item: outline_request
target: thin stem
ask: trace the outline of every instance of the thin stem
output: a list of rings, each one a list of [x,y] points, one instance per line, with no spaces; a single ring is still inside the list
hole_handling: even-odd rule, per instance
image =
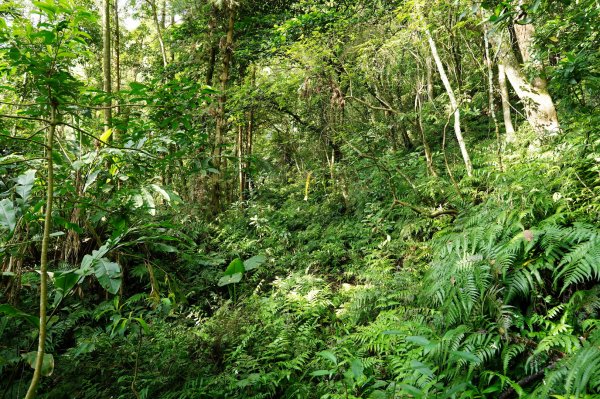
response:
[[[26,141],[46,148],[47,150],[48,148],[49,147],[45,144],[41,142],[36,141],[29,138],[18,137],[9,135],[1,134],[0,132],[0,137],[21,141]]]
[[[47,119],[33,117],[29,117],[18,115],[0,114],[0,118],[19,119],[25,120],[40,121],[50,125],[51,121],[45,120]]]
[[[57,114],[56,105],[51,106],[51,117],[50,128],[47,134],[47,182],[46,205],[40,264],[40,302],[38,347],[33,376],[28,390],[25,399],[30,399],[34,398],[41,375],[45,352],[47,309],[47,282],[48,252],[50,236],[50,232],[52,225],[52,212],[54,189],[53,144],[57,121]]]

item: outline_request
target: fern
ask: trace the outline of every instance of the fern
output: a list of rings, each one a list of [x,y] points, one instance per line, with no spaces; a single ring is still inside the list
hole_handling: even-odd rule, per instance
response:
[[[567,254],[564,257],[560,263],[555,278],[555,282],[560,279],[564,279],[563,285],[561,291],[563,291],[571,285],[584,282],[593,279],[600,279],[600,236],[594,235],[588,240],[577,245]]]

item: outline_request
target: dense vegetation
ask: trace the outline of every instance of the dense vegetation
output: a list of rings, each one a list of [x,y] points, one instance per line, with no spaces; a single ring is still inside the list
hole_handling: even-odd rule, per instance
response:
[[[420,1],[234,0],[101,0],[15,1],[0,6],[0,398],[587,398],[600,394],[600,52],[600,3],[596,0]]]

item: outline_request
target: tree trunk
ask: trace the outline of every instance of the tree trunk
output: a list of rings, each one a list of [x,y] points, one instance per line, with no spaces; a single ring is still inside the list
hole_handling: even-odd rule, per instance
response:
[[[556,112],[553,101],[546,88],[545,83],[542,79],[536,78],[531,84],[527,79],[513,51],[507,36],[497,33],[490,35],[489,39],[492,44],[499,49],[498,56],[500,61],[499,63],[510,83],[523,105],[528,122],[537,133],[541,136],[558,133],[560,129]]]
[[[244,201],[244,190],[245,186],[244,175],[244,166],[243,162],[244,150],[244,138],[245,124],[240,124],[238,127],[237,147],[238,167],[238,199],[240,203]]]
[[[511,117],[510,103],[507,85],[506,80],[506,76],[503,64],[499,62],[498,67],[498,78],[503,114],[506,136],[505,140],[508,142],[514,142],[516,137]]]
[[[433,74],[432,60],[430,56],[426,56],[426,62],[427,84],[427,88],[428,100],[433,102],[434,98]]]
[[[47,185],[46,192],[46,205],[41,249],[40,266],[40,299],[39,322],[39,332],[38,347],[32,379],[26,395],[24,399],[34,399],[41,375],[45,350],[47,319],[47,281],[48,253],[50,237],[50,232],[52,225],[52,213],[54,190],[53,144],[57,121],[57,113],[56,104],[51,104],[51,113],[50,124],[46,138]]]
[[[216,56],[218,49],[218,43],[215,42],[214,37],[214,32],[216,28],[217,23],[216,14],[216,7],[213,5],[211,8],[210,18],[208,24],[208,39],[209,45],[208,64],[205,83],[206,85],[211,86],[212,84],[216,61]]]
[[[118,4],[118,0],[115,0],[114,9],[114,16],[115,34],[114,38],[115,64],[115,77],[116,79],[115,84],[115,88],[117,92],[121,90],[121,75],[120,52],[120,26]],[[117,107],[117,112],[119,110]]]
[[[213,159],[214,165],[216,169],[220,169],[221,165],[221,156],[223,140],[223,134],[226,127],[225,109],[226,101],[226,92],[230,75],[230,67],[233,54],[234,17],[235,12],[232,6],[228,10],[228,24],[227,33],[224,41],[222,41],[223,65],[220,77],[220,93],[218,101],[218,106],[216,119],[215,138],[214,142]],[[219,184],[220,176],[215,174],[213,188],[213,203],[216,209],[220,208],[219,192],[220,186]]]
[[[118,93],[121,89],[121,74],[120,51],[120,27],[119,18],[118,1],[120,0],[115,0],[114,7],[114,42],[115,64],[115,91]],[[115,127],[113,134],[113,140],[117,141],[118,139],[119,133]],[[116,105],[116,112],[118,117],[121,111],[118,105],[118,99]],[[120,184],[120,180],[118,180],[118,184]]]
[[[431,176],[437,177],[437,174],[433,165],[433,160],[431,150],[425,135],[424,129],[422,123],[422,101],[421,97],[422,83],[421,80],[417,86],[417,93],[415,99],[415,108],[417,112],[417,126],[420,133],[424,149],[426,161],[427,168]]]
[[[166,68],[168,64],[167,60],[167,56],[165,47],[162,34],[162,30],[161,24],[158,17],[158,12],[156,2],[155,0],[147,0],[147,1],[151,8],[153,18],[157,31],[157,35],[158,39],[164,68]]]
[[[496,115],[494,97],[494,81],[493,76],[492,61],[489,49],[488,31],[484,29],[484,38],[485,62],[487,70],[488,84],[489,87],[488,92],[488,102],[489,112],[492,118],[494,126],[495,134],[497,142],[497,154],[500,170],[504,169],[503,168],[502,161],[502,143],[500,137],[499,127],[498,122]]]
[[[110,0],[103,0],[103,12],[102,16],[103,20],[103,90],[108,98],[105,103],[105,109],[103,110],[104,124],[104,129],[107,130],[111,128],[112,110],[112,102],[110,98],[112,91],[111,64],[111,50],[110,9]]]
[[[462,134],[460,123],[460,113],[456,99],[443,65],[438,53],[436,45],[429,30],[426,28],[425,30],[432,55],[445,88],[450,100],[450,102],[454,116],[454,127],[455,133],[466,168],[467,175],[472,176],[472,165]]]

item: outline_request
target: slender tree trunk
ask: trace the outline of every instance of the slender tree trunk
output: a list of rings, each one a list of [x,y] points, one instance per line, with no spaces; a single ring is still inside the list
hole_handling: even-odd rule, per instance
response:
[[[500,134],[498,122],[496,115],[495,105],[494,98],[494,81],[493,76],[492,61],[489,49],[488,31],[484,29],[484,38],[485,60],[486,65],[487,69],[488,85],[489,86],[488,93],[488,103],[489,111],[493,121],[497,143],[497,153],[500,170],[503,170],[502,157],[502,142],[500,138]]]
[[[434,98],[433,74],[432,60],[430,56],[429,55],[425,57],[426,65],[427,86],[427,90],[428,100],[433,102]]]
[[[31,399],[35,397],[41,374],[45,352],[45,348],[47,321],[47,284],[48,253],[50,236],[50,232],[52,225],[52,211],[54,191],[54,175],[53,152],[53,146],[57,120],[57,112],[56,105],[52,103],[51,107],[50,126],[47,133],[46,142],[47,179],[46,198],[46,205],[42,240],[40,264],[40,299],[38,347],[32,379],[26,395],[24,399]]]
[[[417,89],[417,93],[415,99],[415,106],[417,113],[417,122],[418,128],[420,132],[425,154],[427,168],[429,172],[432,176],[437,177],[437,174],[433,165],[433,160],[431,150],[425,135],[424,129],[422,123],[422,101],[421,96],[422,82],[419,82]]]
[[[166,0],[162,0],[164,1],[161,1],[161,12],[160,25],[162,30],[164,31],[166,28],[166,11],[167,5]]]
[[[245,184],[244,179],[244,166],[243,162],[244,150],[244,138],[245,124],[240,124],[238,127],[238,131],[236,147],[237,147],[238,167],[238,193],[239,191],[238,199],[240,203],[244,201],[244,188]]]
[[[115,64],[115,91],[118,93],[121,89],[121,74],[120,51],[120,24],[119,17],[118,0],[114,0],[114,42]],[[118,141],[118,137],[120,132],[114,127],[113,136],[113,140]],[[121,111],[117,100],[116,114],[119,116]],[[118,185],[120,185],[120,180],[118,180]]]
[[[112,110],[112,102],[110,98],[112,91],[111,62],[111,36],[110,21],[111,17],[110,10],[110,0],[103,0],[103,12],[102,16],[103,20],[103,89],[108,98],[105,104],[105,109],[103,110],[104,124],[104,129],[107,130],[111,128]]]
[[[502,106],[504,123],[505,127],[506,136],[505,140],[508,142],[514,142],[516,137],[515,136],[515,132],[511,117],[510,103],[507,85],[506,80],[506,76],[504,66],[501,62],[498,65],[498,80]]]
[[[175,24],[175,11],[172,7],[170,18],[170,25],[172,28]],[[175,61],[175,51],[173,47],[171,47],[170,52],[171,63],[174,63]]]
[[[216,28],[217,24],[217,19],[216,15],[217,11],[214,5],[211,8],[210,18],[208,24],[208,39],[209,45],[208,64],[205,83],[209,86],[213,85],[212,84],[216,61],[216,56],[218,49],[218,43],[214,39],[214,32]]]
[[[164,68],[166,68],[168,64],[166,51],[162,34],[163,28],[162,30],[161,24],[158,17],[158,12],[156,2],[156,0],[147,0],[147,1],[151,8],[152,12],[153,19],[157,30],[157,35],[158,39]]]
[[[213,159],[214,164],[217,170],[221,168],[221,157],[223,140],[223,136],[226,126],[225,110],[226,100],[226,92],[230,76],[230,67],[233,54],[233,43],[235,10],[231,7],[228,10],[228,24],[227,33],[225,39],[222,43],[223,65],[220,77],[220,88],[221,92],[219,96],[216,122]],[[215,174],[213,188],[213,202],[216,211],[220,207],[219,192],[220,186],[219,182],[220,176]]]
[[[460,122],[460,111],[453,91],[441,60],[438,53],[436,45],[429,30],[426,28],[425,30],[432,55],[445,88],[450,100],[450,102],[454,116],[454,127],[455,133],[465,165],[468,177],[472,175],[472,165],[462,134]]]
[[[115,85],[115,89],[117,92],[121,90],[121,74],[120,51],[120,25],[119,16],[118,1],[120,0],[115,0],[114,9],[114,15],[115,35],[114,39],[115,63],[115,79],[116,77]],[[117,107],[117,113],[119,110]]]
[[[252,106],[249,113],[249,117],[246,135],[246,147],[245,151],[246,157],[246,168],[248,168],[251,162],[250,158],[252,154],[253,146],[254,122],[254,107]],[[245,190],[246,196],[250,191],[250,180],[246,171],[244,175]],[[254,86],[256,70],[254,66],[252,81],[253,86]]]

